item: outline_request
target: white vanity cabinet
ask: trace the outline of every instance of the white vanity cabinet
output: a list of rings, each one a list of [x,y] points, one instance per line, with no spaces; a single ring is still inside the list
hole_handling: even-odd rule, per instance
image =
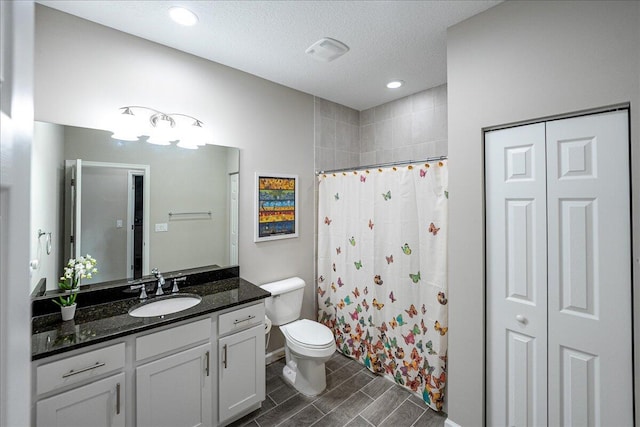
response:
[[[136,367],[136,391],[137,427],[207,427],[212,425],[212,387],[211,364],[211,318],[202,320],[136,338],[136,356],[139,361],[151,356],[170,353],[186,346],[197,346],[173,353]]]
[[[104,378],[105,373],[122,370],[125,365],[125,343],[113,345],[40,365],[36,369],[36,389],[38,395],[49,396],[36,401],[36,425],[40,427],[67,427],[74,426],[125,427],[125,374],[121,372]],[[62,392],[51,395],[59,390]]]
[[[264,303],[254,305],[219,315],[218,364],[218,414],[220,424],[226,424],[253,409],[257,409],[265,398],[265,356]]]
[[[264,303],[260,301],[205,315],[201,317],[118,338],[113,341],[70,351],[33,362],[33,427],[163,427],[212,427],[225,425],[260,407],[265,395]]]

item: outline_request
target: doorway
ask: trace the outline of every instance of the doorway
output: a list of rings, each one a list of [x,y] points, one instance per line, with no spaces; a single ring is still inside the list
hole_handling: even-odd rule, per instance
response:
[[[147,244],[149,236],[149,183],[150,167],[146,165],[96,162],[77,160],[67,160],[67,180],[65,209],[68,220],[65,224],[65,251],[69,258],[76,258],[89,252],[98,262],[99,274],[93,279],[83,279],[83,284],[115,280],[138,278],[149,273],[149,249]]]
[[[127,257],[126,261],[129,266],[128,278],[139,279],[143,274],[143,266],[144,228],[145,224],[144,219],[144,174],[139,171],[131,170],[128,173],[128,207],[127,230]]]

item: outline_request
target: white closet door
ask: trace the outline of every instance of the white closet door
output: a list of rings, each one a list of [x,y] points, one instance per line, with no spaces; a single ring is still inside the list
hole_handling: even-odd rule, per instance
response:
[[[546,217],[545,124],[542,123],[485,133],[486,206],[487,297],[487,426],[539,426],[547,423],[547,368]]]
[[[631,283],[631,249],[628,123],[627,110],[555,121],[547,123],[549,266],[548,278],[549,326],[549,426],[633,426]]]

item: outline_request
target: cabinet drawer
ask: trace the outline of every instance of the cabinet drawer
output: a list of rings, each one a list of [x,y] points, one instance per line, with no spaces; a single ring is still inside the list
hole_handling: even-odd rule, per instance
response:
[[[142,360],[151,357],[210,339],[211,335],[211,318],[201,320],[140,337],[136,339],[136,361]]]
[[[219,326],[219,335],[221,336],[233,332],[239,331],[264,322],[265,313],[264,302],[247,307],[239,309],[226,313],[220,315],[218,320]]]
[[[37,377],[37,394],[42,394],[61,387],[72,384],[115,370],[123,368],[125,364],[125,343],[118,344],[59,360],[51,363],[38,366],[36,375]]]

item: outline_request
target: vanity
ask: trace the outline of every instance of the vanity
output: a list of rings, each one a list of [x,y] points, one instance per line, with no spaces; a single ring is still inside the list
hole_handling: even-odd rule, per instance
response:
[[[223,426],[259,408],[265,397],[265,365],[264,300],[271,294],[239,277],[237,266],[224,269],[197,269],[179,274],[187,280],[181,282],[179,294],[190,294],[202,299],[197,305],[175,313],[148,317],[133,317],[128,312],[140,304],[138,293],[132,293],[130,284],[103,289],[100,296],[79,294],[81,305],[73,321],[61,322],[59,311],[39,315],[47,300],[43,298],[34,302],[34,315],[32,323],[32,418],[34,426],[154,426]],[[103,303],[86,306],[84,300],[112,298]],[[173,277],[168,273],[167,282]]]

